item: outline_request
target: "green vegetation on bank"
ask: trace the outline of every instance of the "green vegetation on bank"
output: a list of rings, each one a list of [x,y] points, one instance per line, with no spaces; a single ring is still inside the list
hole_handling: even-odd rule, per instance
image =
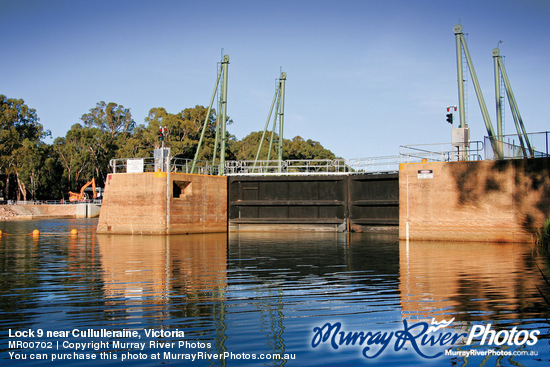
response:
[[[173,114],[161,107],[151,108],[143,124],[136,124],[129,109],[115,103],[100,102],[81,117],[81,121],[73,125],[64,137],[58,137],[49,145],[42,140],[52,134],[40,124],[36,110],[28,107],[22,99],[13,99],[0,94],[0,198],[21,200],[57,200],[68,197],[68,190],[77,191],[86,182],[94,178],[101,187],[109,171],[109,161],[114,158],[152,157],[154,148],[159,148],[158,129],[160,125],[167,127],[165,143],[176,157],[193,159],[207,112],[205,107],[198,105]],[[335,155],[318,142],[297,137],[283,140],[283,159],[334,159]],[[228,132],[226,160],[248,160],[254,159],[262,132],[253,132],[239,141]],[[216,112],[214,110],[209,120],[199,159],[204,160],[211,159],[214,145]],[[260,159],[267,157],[268,143],[264,143]],[[277,156],[273,150],[271,157]]]

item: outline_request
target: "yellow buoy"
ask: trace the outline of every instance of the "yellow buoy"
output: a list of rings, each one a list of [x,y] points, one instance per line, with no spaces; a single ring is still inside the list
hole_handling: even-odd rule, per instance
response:
[[[35,236],[39,236],[40,232],[38,229],[34,229],[36,230],[33,230],[32,235]]]
[[[3,233],[0,229],[0,235],[1,237]]]
[[[78,233],[77,229],[72,229],[71,231],[71,235],[77,235]]]

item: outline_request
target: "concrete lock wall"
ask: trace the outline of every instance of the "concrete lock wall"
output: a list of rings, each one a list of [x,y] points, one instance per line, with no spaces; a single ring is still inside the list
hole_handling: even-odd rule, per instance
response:
[[[128,234],[176,234],[222,232],[227,231],[227,190],[225,177],[210,176],[175,173],[167,174],[163,172],[153,173],[131,173],[111,174],[107,177],[101,212],[97,229],[97,233]]]
[[[78,218],[94,218],[98,217],[100,213],[101,205],[94,204],[90,203],[76,203],[78,204],[74,204],[75,208],[75,217]]]
[[[550,215],[550,158],[545,158],[519,160],[406,164],[401,165],[399,175],[399,194],[400,198],[399,219],[399,239],[428,240],[477,241],[506,242],[534,242],[536,232]]]

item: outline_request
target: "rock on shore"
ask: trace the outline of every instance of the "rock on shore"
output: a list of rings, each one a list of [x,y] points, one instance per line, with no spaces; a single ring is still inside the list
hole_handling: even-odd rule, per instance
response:
[[[17,213],[10,209],[10,207],[5,205],[0,205],[0,220],[3,221],[4,221],[16,218],[18,215]]]

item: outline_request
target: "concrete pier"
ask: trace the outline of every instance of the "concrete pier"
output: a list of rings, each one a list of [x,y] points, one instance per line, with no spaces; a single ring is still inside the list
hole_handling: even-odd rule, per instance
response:
[[[181,234],[223,232],[227,231],[227,177],[178,173],[152,172],[145,173],[125,173],[109,174],[106,181],[102,207],[97,228],[97,233],[122,234]]]
[[[533,159],[489,161],[422,163],[401,164],[399,175],[399,239],[445,241],[534,242],[536,232],[550,215],[550,157]]]

